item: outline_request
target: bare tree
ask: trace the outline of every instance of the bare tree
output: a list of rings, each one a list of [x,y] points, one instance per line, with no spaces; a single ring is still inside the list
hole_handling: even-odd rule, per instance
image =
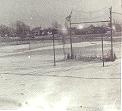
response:
[[[17,21],[16,24],[16,35],[19,37],[24,38],[28,36],[29,33],[30,35],[30,26],[26,25],[25,23],[21,21]]]
[[[7,37],[12,36],[13,32],[14,34],[14,29],[12,29],[12,28],[5,25],[0,25],[0,36],[3,37],[9,36]]]

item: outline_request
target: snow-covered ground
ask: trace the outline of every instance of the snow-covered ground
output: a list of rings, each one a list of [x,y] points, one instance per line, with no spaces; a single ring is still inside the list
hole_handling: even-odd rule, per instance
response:
[[[58,52],[61,52],[63,45],[56,45],[56,49],[57,53],[56,57],[57,63],[56,61],[56,66],[53,66],[53,51],[51,46],[28,50],[28,45],[20,45],[0,47],[0,110],[4,109],[24,111],[28,110],[33,111],[116,111],[120,110],[120,60],[121,58],[120,53],[121,49],[120,46],[120,42],[116,42],[114,45],[114,50],[117,56],[116,61],[112,62],[106,62],[103,68],[101,62],[93,62],[74,61],[76,60],[68,61],[59,61],[63,59],[63,54]],[[87,50],[92,50],[92,47],[101,45],[101,42],[83,42],[79,43],[72,44],[74,48],[84,48]],[[106,45],[111,43],[105,42],[105,48],[109,48]],[[100,47],[96,50],[102,51]],[[68,43],[65,47],[69,47]]]

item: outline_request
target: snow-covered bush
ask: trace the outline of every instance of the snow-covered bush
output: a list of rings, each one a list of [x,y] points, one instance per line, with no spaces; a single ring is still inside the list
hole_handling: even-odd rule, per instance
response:
[[[104,61],[107,61],[105,62],[110,61],[115,61],[117,58],[115,53],[113,53],[113,58],[110,50],[107,54],[107,55],[104,56]]]

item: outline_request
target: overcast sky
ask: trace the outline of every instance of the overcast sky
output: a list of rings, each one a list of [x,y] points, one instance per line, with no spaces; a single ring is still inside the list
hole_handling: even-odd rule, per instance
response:
[[[107,7],[109,8],[112,4],[113,7],[113,10],[116,11],[120,12],[122,11],[121,6],[121,0],[0,0],[0,24],[8,24],[6,25],[13,23],[17,20],[21,20],[32,26],[47,26],[53,22],[53,21],[57,21],[62,24],[63,22],[64,24],[64,18],[70,13],[71,9],[76,10],[80,10],[89,11],[98,10],[102,8]]]

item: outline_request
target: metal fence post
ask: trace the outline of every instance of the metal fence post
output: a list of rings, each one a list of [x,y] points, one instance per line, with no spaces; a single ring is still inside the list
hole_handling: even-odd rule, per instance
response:
[[[52,32],[53,38],[53,47],[54,59],[54,66],[56,66],[55,53],[55,39],[54,32]]]

